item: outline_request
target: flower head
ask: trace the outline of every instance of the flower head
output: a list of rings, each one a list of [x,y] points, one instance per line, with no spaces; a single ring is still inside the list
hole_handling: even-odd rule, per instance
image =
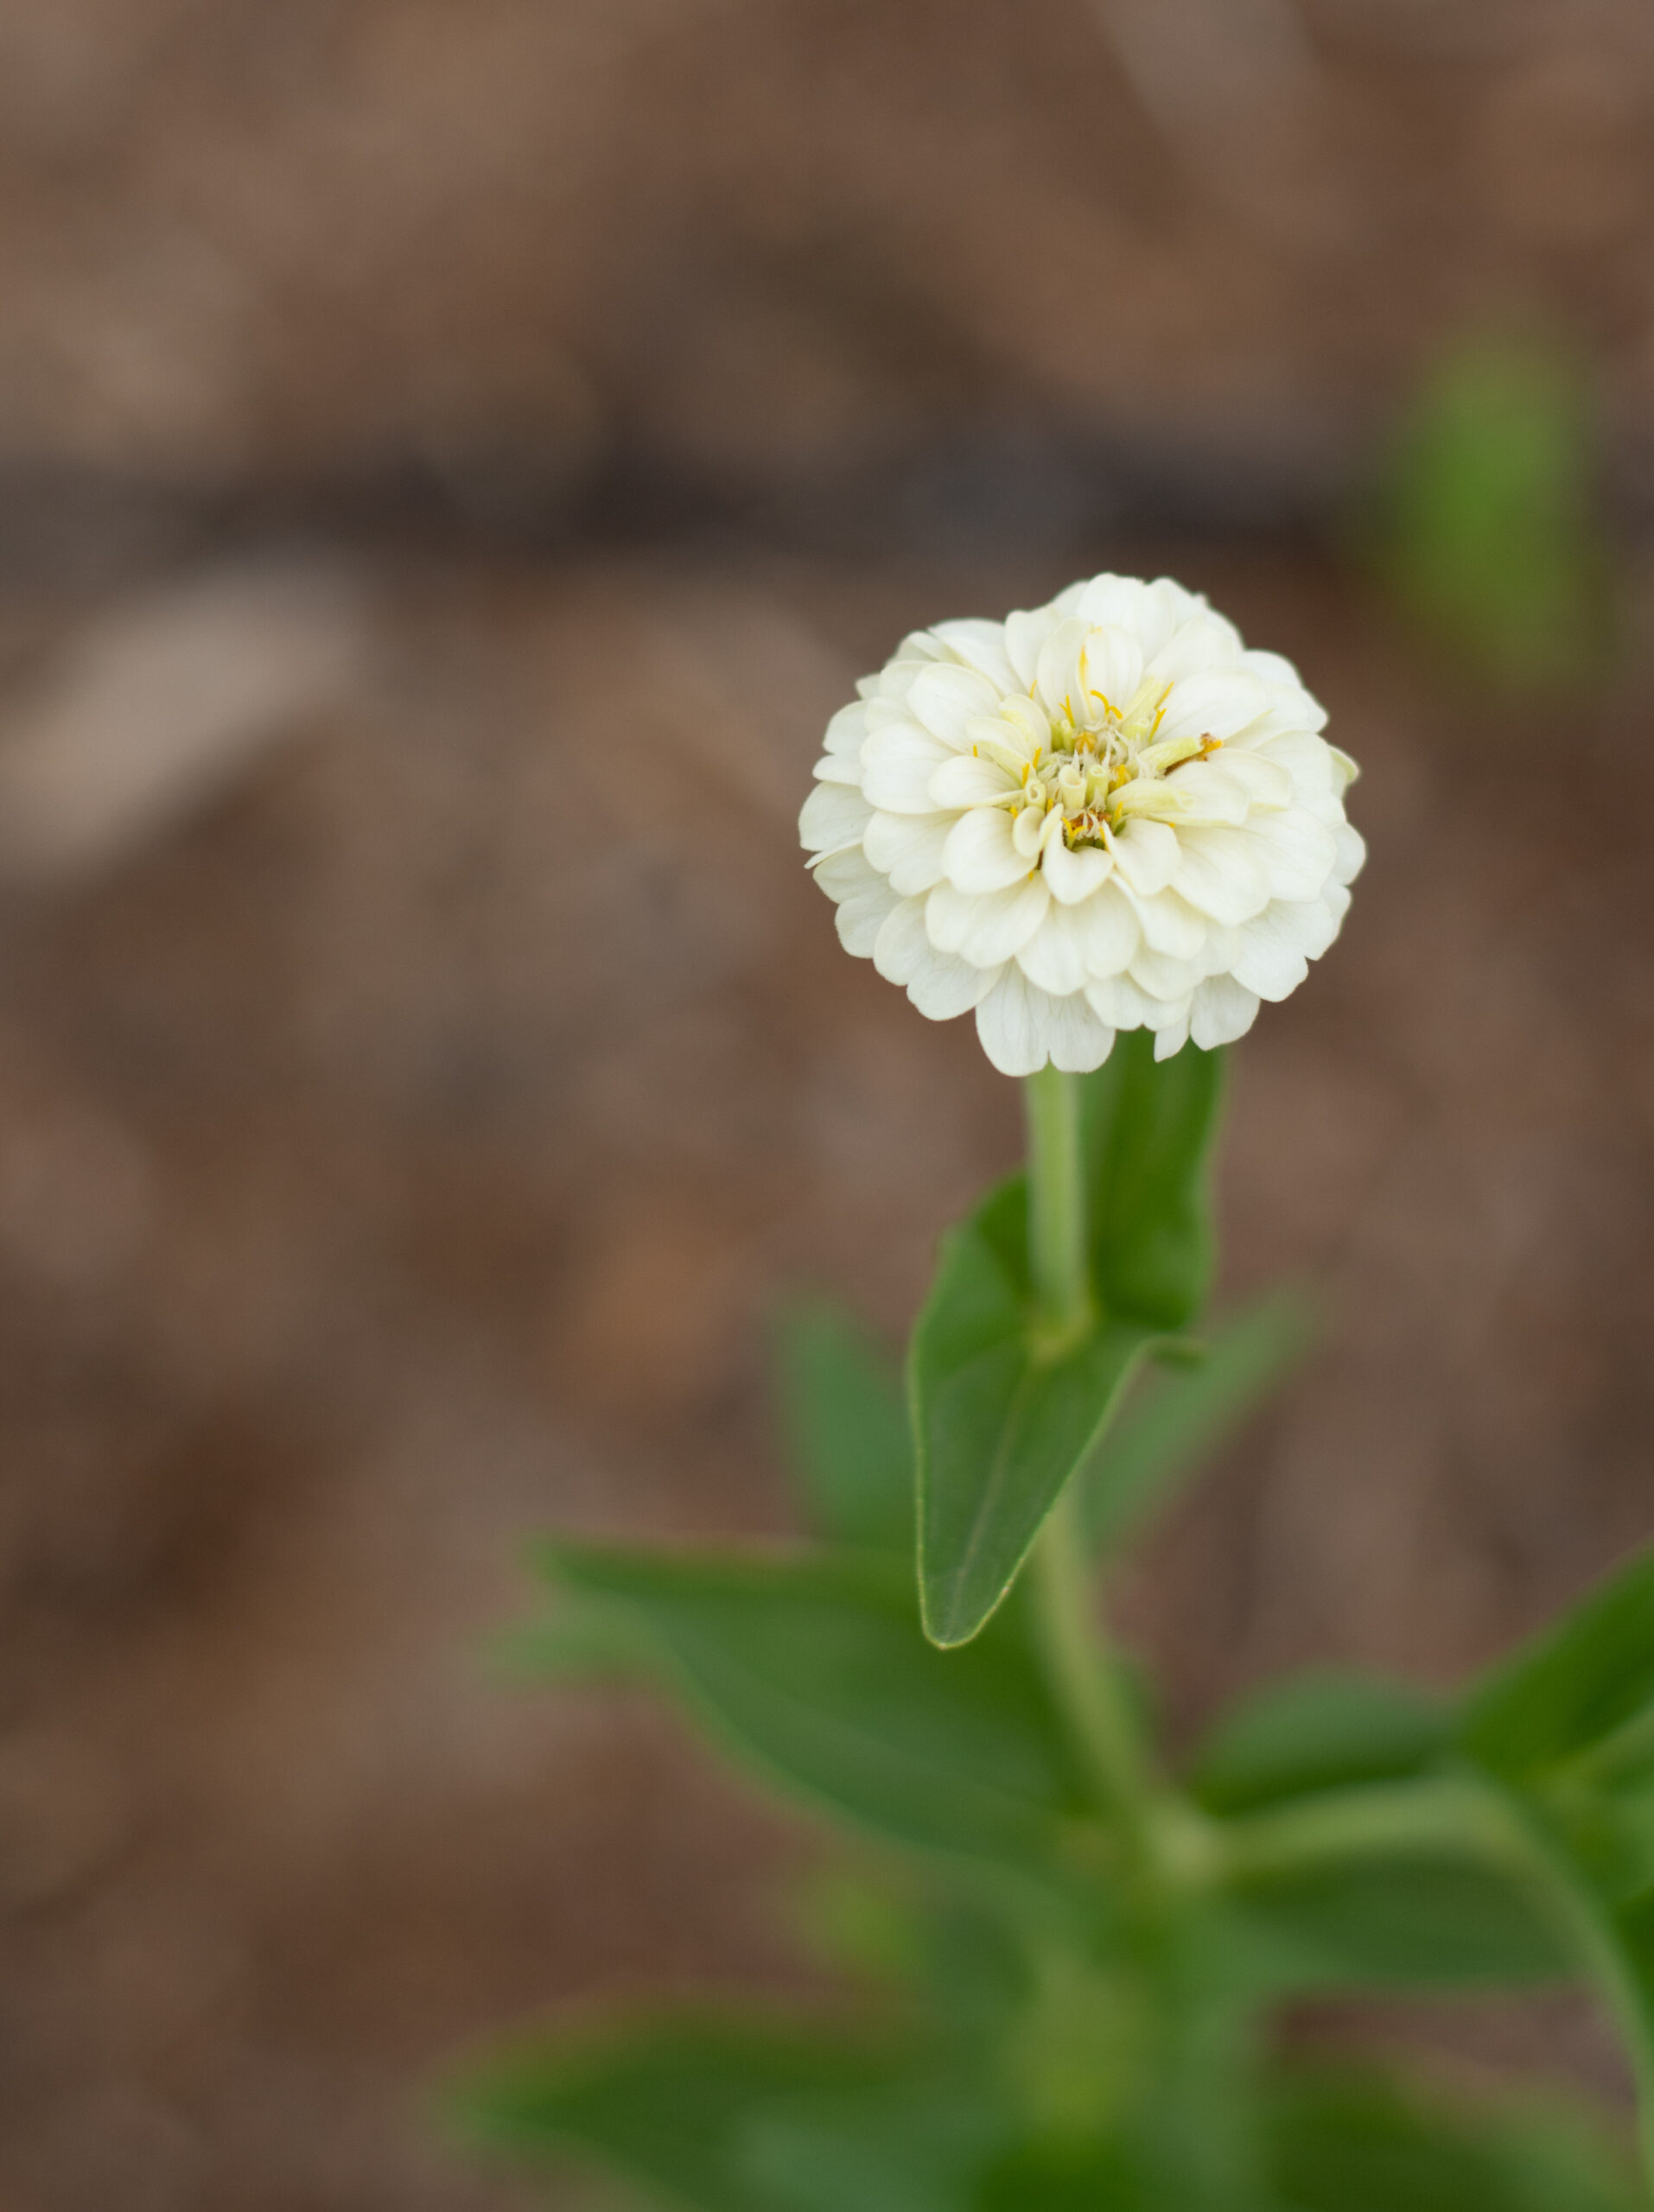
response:
[[[975,1010],[979,1036],[994,1066],[1010,1075],[1099,1066],[1120,1029],[1151,1028],[1160,1059],[1193,1039],[1207,1049],[1244,1034],[1263,999],[1285,999],[1336,936],[1365,851],[1342,805],[1356,766],[1320,735],[1327,717],[1282,656],[1245,649],[1236,628],[1177,583],[1101,575],[1006,621],[954,620],[912,635],[830,724],[799,827],[818,882],[837,904],[840,938],[936,1020]]]

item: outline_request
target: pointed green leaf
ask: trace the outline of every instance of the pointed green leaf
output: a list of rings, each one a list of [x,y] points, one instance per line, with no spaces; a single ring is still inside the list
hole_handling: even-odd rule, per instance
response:
[[[859,2100],[887,2098],[894,2071],[887,2061],[792,2023],[685,2021],[653,2022],[601,2038],[544,2038],[509,2050],[474,2069],[455,2098],[461,2124],[474,2139],[499,2152],[533,2158],[576,2154],[599,2159],[650,2192],[652,2200],[703,2212],[802,2212],[806,2202],[777,2179],[774,2130],[855,2112]]]
[[[1403,1685],[1372,1677],[1326,1670],[1270,1685],[1225,1713],[1195,1753],[1189,1783],[1199,1801],[1212,1812],[1237,1813],[1323,1789],[1403,1777],[1417,1772],[1442,1751],[1450,1737],[1450,1716],[1437,1702]]]
[[[826,1302],[799,1306],[785,1318],[777,1341],[781,1412],[791,1459],[798,1473],[813,1521],[822,1534],[843,1544],[910,1553],[914,1536],[914,1489],[912,1440],[899,1371],[848,1313]]]
[[[1094,1307],[1093,1324],[1078,1342],[1053,1347],[1041,1340],[1029,1278],[1027,1186],[1021,1175],[999,1186],[962,1228],[945,1240],[938,1276],[914,1330],[908,1367],[919,1459],[921,1604],[927,1634],[947,1647],[970,1641],[1002,1601],[1061,1490],[1091,1453],[1136,1361],[1154,1338],[1187,1321],[1204,1295],[1213,1258],[1206,1195],[1206,1162],[1220,1091],[1221,1057],[1189,1047],[1162,1064],[1154,1061],[1152,1037],[1122,1035],[1104,1068],[1084,1080],[1081,1140],[1086,1178],[1087,1253]]]
[[[1208,1195],[1208,1160],[1221,1095],[1224,1055],[1187,1046],[1164,1062],[1155,1062],[1152,1033],[1139,1030],[1120,1034],[1104,1066],[1085,1080],[1083,1109],[1091,1274],[1102,1313],[1162,1331],[1181,1328],[1195,1314],[1206,1294],[1215,1258]]]
[[[964,1659],[949,1659],[925,1641],[915,1617],[911,1581],[904,1567],[863,1555],[716,1558],[563,1543],[547,1548],[548,1568],[563,1586],[627,1608],[646,1630],[668,1676],[728,1748],[819,1807],[902,1842],[1004,1860],[1046,1860],[1086,1797],[1066,1733],[1046,1698],[1043,1673],[1015,1611]]]
[[[1087,1529],[1094,1543],[1116,1548],[1143,1516],[1158,1506],[1244,1423],[1295,1367],[1311,1339],[1311,1319],[1304,1300],[1292,1293],[1275,1293],[1261,1299],[1208,1333],[1195,1357],[1147,1372],[1109,1427],[1083,1471]]]
[[[1282,2201],[1296,2212],[1631,2212],[1642,2202],[1622,2157],[1605,2130],[1564,2109],[1456,2113],[1403,2094],[1391,2084],[1369,2077],[1307,2074],[1281,2082],[1267,2101],[1265,2124],[1270,2164]]]
[[[1131,1324],[1104,1323],[1058,1357],[1043,1351],[1033,1326],[1027,1270],[1026,1186],[1021,1177],[998,1187],[969,1223],[945,1240],[937,1281],[913,1332],[910,1371],[919,1442],[920,1587],[925,1631],[937,1644],[953,1648],[974,1637],[1002,1602],[1058,1495],[1093,1446],[1149,1334]]]
[[[1511,1779],[1531,1778],[1594,1749],[1654,1707],[1654,1548],[1636,1555],[1559,1621],[1495,1669],[1467,1701],[1460,1738],[1467,1753],[1488,1770]]]

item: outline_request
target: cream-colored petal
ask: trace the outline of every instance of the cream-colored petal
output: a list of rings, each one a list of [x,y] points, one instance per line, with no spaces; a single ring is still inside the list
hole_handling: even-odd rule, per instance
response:
[[[1030,984],[1014,963],[1004,969],[997,982],[976,1008],[978,1037],[991,1064],[1003,1075],[1027,1077],[1045,1065],[1048,1058],[1046,1009],[1050,1001]]]
[[[1120,887],[1130,901],[1142,930],[1143,939],[1149,949],[1175,959],[1189,960],[1197,957],[1212,925],[1207,918],[1169,888],[1147,899],[1136,895],[1123,884]]]
[[[1059,833],[1044,843],[1041,867],[1054,899],[1071,906],[1087,899],[1100,889],[1114,870],[1113,855],[1099,846],[1069,849]]]
[[[943,663],[927,669],[917,677],[907,696],[907,709],[916,721],[954,751],[968,750],[969,742],[964,732],[969,721],[994,713],[1001,693],[978,672],[955,664]]]
[[[1239,635],[1233,626],[1208,609],[1199,609],[1181,622],[1167,642],[1148,662],[1144,675],[1180,682],[1207,673],[1234,668],[1243,650]]]
[[[816,880],[836,902],[837,931],[847,950],[858,957],[869,957],[886,918],[900,902],[897,894],[884,878],[872,868],[858,849],[831,855],[815,870]]]
[[[1187,1000],[1165,1010],[1167,1018],[1155,1028],[1154,1057],[1157,1064],[1169,1059],[1186,1046],[1189,1040],[1191,1004]]]
[[[1231,738],[1256,719],[1266,709],[1269,700],[1263,686],[1236,670],[1196,675],[1174,684],[1155,734],[1156,741],[1210,735],[1221,741]]]
[[[1231,969],[1237,981],[1259,998],[1278,1002],[1290,995],[1307,977],[1309,963],[1306,951],[1297,941],[1297,933],[1282,918],[1295,912],[1311,911],[1307,902],[1297,909],[1281,902],[1247,923],[1237,933],[1241,943]],[[1325,916],[1325,909],[1316,906],[1313,910]]]
[[[1230,976],[1218,976],[1202,983],[1194,994],[1190,1014],[1190,1032],[1193,1043],[1205,1051],[1233,1042],[1248,1032],[1256,1018],[1259,1002],[1257,996]]]
[[[1144,656],[1141,642],[1132,630],[1115,625],[1098,625],[1089,628],[1081,649],[1079,674],[1086,694],[1086,714],[1092,718],[1104,707],[1123,713],[1142,682]]]
[[[938,810],[996,806],[1021,789],[1021,780],[1002,764],[990,757],[967,753],[951,754],[932,771],[928,787],[933,804]]]
[[[1265,909],[1271,897],[1269,874],[1262,856],[1253,849],[1247,829],[1192,828],[1180,833],[1180,859],[1173,887],[1184,900],[1218,922],[1231,925],[1244,922]]]
[[[934,625],[932,634],[961,661],[987,677],[998,695],[1017,687],[1017,678],[1006,648],[1003,623],[995,621],[967,618]]]
[[[1047,638],[1064,618],[1062,612],[1049,607],[1034,610],[1013,612],[1007,619],[1004,627],[1007,652],[1015,675],[1017,690],[1026,694],[1035,683],[1040,652]]]
[[[1066,718],[1078,724],[1085,721],[1086,690],[1082,657],[1090,632],[1085,622],[1072,619],[1058,624],[1041,646],[1036,672],[1035,697],[1052,718]]]
[[[1282,809],[1293,804],[1295,788],[1294,779],[1286,768],[1268,756],[1225,744],[1213,763],[1228,780],[1238,785],[1246,796],[1250,809]]]
[[[1027,880],[1030,865],[1015,844],[1012,822],[1005,809],[978,807],[956,818],[944,849],[942,874],[963,893],[976,893],[996,892]]]
[[[1141,942],[1141,926],[1132,904],[1118,886],[1110,883],[1075,910],[1080,932],[1089,978],[1100,979],[1121,973],[1128,967]]]
[[[926,816],[895,815],[875,811],[864,835],[862,848],[871,864],[888,877],[894,888],[905,898],[927,891],[943,874],[943,854],[947,838],[957,817],[950,813]]]
[[[913,1003],[930,1020],[949,1020],[972,1008],[996,981],[997,971],[979,969],[955,956],[939,954],[931,944],[925,926],[925,902],[918,898],[904,900],[890,912],[881,927],[873,950],[874,964],[886,979],[905,987]]]
[[[857,790],[861,789],[862,773],[859,760],[853,757],[829,753],[821,756],[814,765],[812,774],[817,781],[830,783]]]
[[[1101,1020],[1083,995],[1078,992],[1065,995],[1047,995],[1045,1021],[1048,1056],[1054,1067],[1069,1073],[1089,1073],[1104,1065],[1114,1044],[1115,1031]]]
[[[1081,990],[1090,979],[1081,911],[1052,903],[1037,929],[1018,951],[1016,960],[1030,981],[1053,995],[1062,996]]]
[[[1339,844],[1333,833],[1303,807],[1295,806],[1284,811],[1257,814],[1248,825],[1250,833],[1269,871],[1272,892],[1277,899],[1299,899],[1316,897],[1334,870],[1339,856]]]
[[[1008,889],[983,894],[965,893],[944,880],[929,893],[926,922],[932,943],[938,951],[959,954],[978,967],[989,968],[1012,959],[1037,929],[1051,902],[1044,882],[1037,876]]]
[[[924,814],[937,810],[930,791],[931,779],[940,766],[953,755],[942,741],[914,724],[904,722],[872,731],[866,741],[862,756],[864,794],[872,805],[887,812]]]
[[[1129,976],[1122,975],[1092,981],[1086,988],[1085,997],[1102,1021],[1118,1031],[1142,1027],[1156,1029],[1175,1018],[1175,1009],[1142,990]]]
[[[817,784],[804,804],[799,818],[800,840],[805,849],[816,852],[831,852],[848,845],[859,845],[874,811],[862,794],[837,785]]]
[[[824,739],[824,749],[829,753],[854,760],[858,756],[868,730],[868,710],[864,702],[859,701],[838,710],[829,721]]]
[[[1335,833],[1336,855],[1333,873],[1336,881],[1345,886],[1353,881],[1365,864],[1366,855],[1365,841],[1352,825],[1344,823]]]
[[[1152,950],[1145,944],[1135,955],[1129,971],[1132,981],[1150,996],[1166,1002],[1179,1000],[1191,994],[1204,979],[1196,961],[1176,959]]]
[[[1165,645],[1178,620],[1174,611],[1141,580],[1105,573],[1091,580],[1085,587],[1073,611],[1090,623],[1125,631],[1135,639],[1144,660]]]
[[[1121,879],[1134,891],[1146,897],[1157,893],[1169,885],[1177,872],[1180,849],[1176,833],[1165,823],[1138,819],[1129,822],[1109,841]]]

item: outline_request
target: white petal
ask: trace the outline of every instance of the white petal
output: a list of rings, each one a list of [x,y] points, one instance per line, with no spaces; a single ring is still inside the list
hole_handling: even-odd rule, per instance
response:
[[[1149,948],[1174,958],[1188,961],[1197,956],[1211,927],[1208,919],[1169,888],[1148,899],[1136,896],[1122,885],[1132,905],[1142,928],[1143,938]]]
[[[1344,822],[1335,833],[1336,854],[1334,870],[1335,880],[1341,885],[1347,885],[1355,880],[1365,863],[1366,854],[1365,842],[1352,825]]]
[[[1174,684],[1155,734],[1156,741],[1210,735],[1223,741],[1236,734],[1264,712],[1269,699],[1263,687],[1244,675],[1231,671],[1198,675]]]
[[[1080,675],[1085,690],[1088,714],[1104,704],[1123,712],[1142,681],[1144,654],[1140,640],[1130,630],[1110,624],[1090,628],[1080,652]]]
[[[1086,710],[1086,684],[1082,657],[1091,630],[1085,622],[1071,619],[1058,625],[1046,638],[1040,650],[1036,673],[1036,696],[1052,717],[1066,715],[1076,722],[1084,722]]]
[[[994,712],[1002,693],[982,675],[956,664],[939,664],[923,671],[915,680],[907,696],[908,712],[926,728],[956,751],[967,749],[969,742],[964,734],[966,722]]]
[[[1110,845],[1120,877],[1134,891],[1149,897],[1165,888],[1174,877],[1180,856],[1177,834],[1164,823],[1134,818],[1111,837]]]
[[[1164,778],[1139,779],[1122,787],[1115,799],[1128,812],[1132,804],[1141,803],[1148,817],[1175,823],[1239,824],[1246,820],[1249,804],[1245,791],[1212,764],[1193,760]]]
[[[1085,587],[1073,612],[1089,622],[1124,630],[1134,637],[1145,660],[1161,649],[1169,638],[1178,618],[1173,608],[1142,581],[1106,573],[1091,579]],[[1136,680],[1141,681],[1141,664]]]
[[[1012,959],[1037,929],[1049,905],[1049,894],[1041,879],[1037,876],[1008,889],[985,894],[966,894],[943,880],[929,893],[926,925],[932,944],[940,951],[959,954],[978,967],[988,968]]]
[[[900,901],[887,881],[870,867],[858,849],[830,855],[816,870],[816,880],[837,902],[836,921],[839,935],[847,950],[858,957],[869,957],[883,923]]]
[[[1091,978],[1085,952],[1083,910],[1052,903],[1036,931],[1017,953],[1016,961],[1030,981],[1053,995],[1062,996],[1081,990]]]
[[[1092,981],[1086,988],[1085,998],[1104,1023],[1116,1029],[1159,1028],[1176,1018],[1177,1008],[1152,997],[1125,975]]]
[[[1332,751],[1321,739],[1310,733],[1301,731],[1273,735],[1256,747],[1251,757],[1273,763],[1288,774],[1296,791],[1305,796],[1337,796]]]
[[[1225,744],[1215,762],[1225,777],[1241,786],[1251,808],[1281,809],[1292,804],[1295,796],[1295,781],[1291,774],[1271,757]]]
[[[1190,1033],[1194,1043],[1205,1051],[1234,1041],[1250,1030],[1258,1010],[1258,997],[1231,977],[1219,976],[1202,983],[1195,993],[1191,1010]]]
[[[863,791],[871,804],[886,811],[919,814],[937,810],[930,794],[930,778],[951,753],[941,741],[912,723],[902,722],[874,730],[867,740],[862,751]]]
[[[1335,777],[1341,779],[1340,788],[1346,787],[1359,776],[1360,772],[1358,765],[1351,756],[1337,747],[1329,745],[1327,749],[1334,768]]]
[[[935,807],[954,809],[992,805],[1021,787],[1018,779],[992,758],[965,753],[951,753],[932,772],[928,788]]]
[[[862,838],[862,849],[872,865],[888,876],[894,888],[906,898],[926,891],[943,875],[943,849],[957,818],[951,813],[921,816],[887,814],[875,811]]]
[[[1250,648],[1242,654],[1239,664],[1249,673],[1267,683],[1297,688],[1301,687],[1301,679],[1295,665],[1284,656],[1268,651]]]
[[[830,721],[824,739],[824,749],[829,753],[854,760],[857,757],[868,733],[867,709],[864,702],[858,701],[840,709]]]
[[[955,818],[944,850],[942,872],[962,893],[976,893],[1000,891],[1025,880],[1029,874],[1029,863],[1015,844],[1012,821],[1003,808],[978,807]]]
[[[1249,823],[1249,832],[1268,869],[1274,896],[1288,900],[1316,898],[1333,873],[1339,858],[1339,845],[1332,832],[1304,808],[1296,807],[1282,812],[1259,812]]]
[[[1182,622],[1165,645],[1154,654],[1145,670],[1146,676],[1181,681],[1210,672],[1234,668],[1243,650],[1238,632],[1226,620],[1206,609],[1201,609]]]
[[[816,761],[812,772],[815,779],[860,790],[862,773],[858,759],[846,754],[825,753]]]
[[[803,805],[798,821],[801,842],[807,849],[817,852],[833,851],[848,845],[859,844],[873,813],[864,797],[841,785],[817,783]]]
[[[1132,980],[1152,998],[1168,1002],[1187,997],[1205,978],[1194,961],[1176,959],[1145,946],[1140,947],[1128,970]]]
[[[1003,623],[967,618],[933,625],[932,633],[964,663],[988,677],[998,694],[1018,687],[1015,673],[1006,649]]]
[[[977,1033],[990,1063],[1002,1074],[1021,1077],[1033,1074],[1044,1065],[1048,1056],[1046,1010],[1051,1001],[1027,982],[1019,968],[1013,964],[1006,968],[996,984],[976,1007]]]
[[[1141,926],[1132,904],[1117,886],[1108,885],[1085,902],[1077,911],[1089,976],[1098,979],[1118,974],[1127,968],[1141,941]]]
[[[1308,961],[1296,930],[1287,918],[1297,913],[1315,913],[1326,918],[1326,909],[1308,902],[1298,906],[1278,903],[1245,925],[1237,933],[1241,943],[1231,968],[1237,981],[1260,998],[1279,1002],[1286,998],[1307,977]]]
[[[1058,834],[1045,845],[1041,864],[1046,879],[1054,898],[1066,905],[1074,905],[1090,898],[1101,888],[1113,871],[1114,857],[1102,848],[1090,846],[1071,850]]]
[[[1179,835],[1180,857],[1173,887],[1186,901],[1220,923],[1233,925],[1263,912],[1272,896],[1269,872],[1262,856],[1253,849],[1247,829],[1191,827]]]
[[[1035,681],[1040,652],[1047,638],[1064,618],[1061,610],[1049,607],[1034,610],[1015,612],[1008,616],[1004,627],[1006,649],[1015,674],[1018,690],[1027,692]]]
[[[1100,1020],[1084,995],[1077,992],[1066,996],[1048,996],[1046,1020],[1047,1052],[1053,1066],[1071,1073],[1089,1073],[1104,1065],[1113,1046],[1115,1032]]]
[[[938,953],[930,942],[925,926],[923,899],[906,899],[887,916],[880,931],[872,953],[875,967],[887,979],[906,987],[910,1000],[921,1013],[933,1020],[949,1020],[973,1007],[997,980],[997,969],[983,970],[956,957]]]
[[[1167,1019],[1156,1028],[1154,1055],[1156,1064],[1168,1059],[1184,1048],[1188,1041],[1190,1027],[1190,1003],[1186,1001],[1167,1010]]]

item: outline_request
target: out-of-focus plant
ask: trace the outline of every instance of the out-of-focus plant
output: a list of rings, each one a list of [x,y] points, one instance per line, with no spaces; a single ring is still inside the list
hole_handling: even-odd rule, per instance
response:
[[[1423,380],[1389,452],[1376,504],[1374,548],[1382,576],[1410,619],[1474,676],[1512,692],[1571,685],[1600,672],[1613,636],[1613,573],[1600,510],[1598,446],[1585,378],[1562,353],[1537,344],[1488,339],[1464,341],[1439,361]]]
[[[539,1554],[552,1602],[518,1638],[520,1656],[553,1674],[622,1673],[658,1684],[724,1753],[845,1834],[847,1848],[810,1895],[808,1925],[843,1974],[843,1997],[814,2013],[683,2008],[507,2044],[474,2070],[463,2107],[481,2140],[529,2158],[585,2155],[651,2201],[717,2212],[1621,2212],[1648,2202],[1607,2131],[1563,2109],[1454,2111],[1376,2075],[1284,2053],[1272,2031],[1282,2006],[1311,1992],[1497,1989],[1573,1977],[1597,1989],[1624,2037],[1654,2154],[1654,1554],[1637,1560],[1535,1643],[1450,1699],[1370,1676],[1314,1672],[1246,1698],[1181,1762],[1159,1746],[1145,1685],[1106,1638],[1093,1589],[1143,1523],[1293,1363],[1306,1333],[1299,1305],[1278,1295],[1215,1323],[1201,1319],[1212,1267],[1208,1164],[1218,1116],[1223,1056],[1200,1029],[1244,1027],[1335,933],[1360,849],[1339,836],[1347,775],[1296,675],[1174,588],[1104,578],[1004,625],[950,625],[907,643],[844,721],[805,835],[831,861],[842,933],[938,1014],[975,1007],[990,1058],[1027,1060],[1028,1162],[945,1239],[900,1386],[856,1325],[827,1309],[799,1315],[782,1346],[788,1428],[811,1535],[796,1546],[696,1550],[553,1539]],[[933,961],[913,952],[914,901]]]

